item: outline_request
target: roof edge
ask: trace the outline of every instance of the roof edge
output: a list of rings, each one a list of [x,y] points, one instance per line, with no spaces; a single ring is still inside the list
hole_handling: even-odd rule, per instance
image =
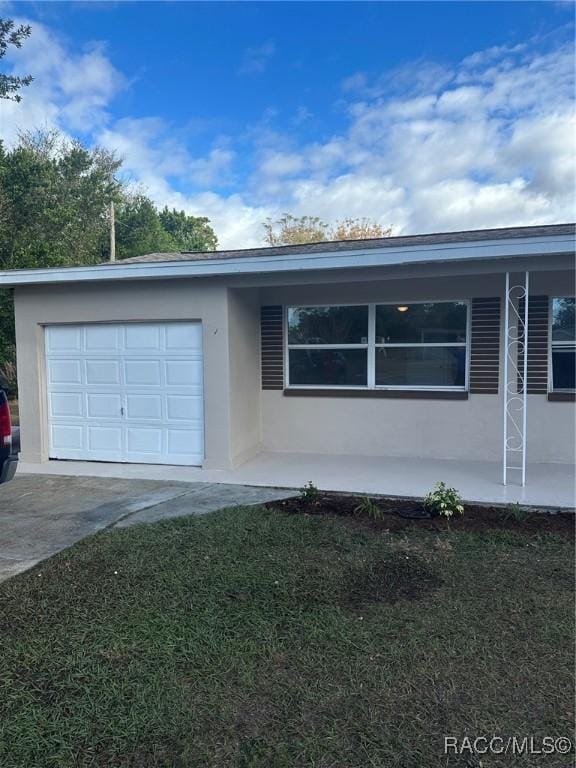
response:
[[[472,261],[491,261],[548,256],[572,255],[575,250],[575,238],[573,232],[568,233],[471,241],[458,241],[446,243],[406,245],[386,248],[365,248],[361,250],[348,250],[270,254],[266,259],[256,254],[224,259],[215,258],[194,260],[118,262],[107,265],[24,270],[11,270],[0,272],[0,286],[9,287],[23,285],[109,281],[114,280],[163,279],[203,277],[214,277],[350,269]]]
[[[535,225],[516,227],[451,231],[447,232],[351,240],[319,241],[309,243],[239,249],[233,249],[210,251],[187,251],[146,254],[115,262],[111,265],[136,263],[239,258],[244,257],[268,257],[278,255],[313,253],[326,253],[372,249],[403,247],[414,245],[430,245],[454,243],[479,242],[487,240],[515,239],[529,237],[538,237],[554,235],[576,235],[576,222],[563,224]],[[102,265],[108,266],[109,262]]]

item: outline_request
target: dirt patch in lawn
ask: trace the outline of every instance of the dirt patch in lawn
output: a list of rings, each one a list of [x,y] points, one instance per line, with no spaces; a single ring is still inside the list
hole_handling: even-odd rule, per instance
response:
[[[344,603],[350,608],[360,608],[372,603],[394,603],[401,600],[416,600],[424,597],[442,585],[442,581],[434,570],[416,556],[398,551],[385,560],[379,560],[366,567],[353,568],[345,582]]]
[[[266,507],[290,514],[341,516],[349,517],[361,524],[382,532],[395,532],[414,528],[439,531],[481,531],[506,530],[530,535],[551,532],[574,539],[576,516],[571,512],[550,513],[520,509],[469,504],[465,504],[465,514],[448,521],[440,517],[431,518],[424,508],[422,500],[410,499],[371,497],[377,508],[377,519],[358,512],[357,508],[364,497],[342,494],[321,492],[315,499],[296,497],[268,503]]]

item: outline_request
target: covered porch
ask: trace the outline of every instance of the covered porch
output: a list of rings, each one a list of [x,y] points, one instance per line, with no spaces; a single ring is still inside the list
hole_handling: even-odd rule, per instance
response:
[[[209,482],[244,485],[299,488],[311,480],[319,489],[377,495],[422,497],[438,480],[457,488],[465,500],[493,504],[519,503],[523,505],[557,509],[573,509],[575,505],[576,487],[575,471],[573,465],[560,463],[529,463],[527,469],[527,484],[523,487],[513,481],[502,485],[502,461],[489,462],[409,458],[393,458],[339,454],[269,452],[263,451],[234,470],[215,470],[177,466],[65,461],[51,461],[40,464],[20,463],[18,472],[45,475],[84,476],[195,482]]]

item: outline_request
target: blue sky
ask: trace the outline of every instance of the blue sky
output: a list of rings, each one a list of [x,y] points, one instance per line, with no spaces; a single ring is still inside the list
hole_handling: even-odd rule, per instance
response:
[[[0,103],[0,136],[10,145],[20,129],[53,126],[92,145],[100,144],[124,157],[125,175],[158,202],[210,217],[223,247],[248,247],[261,243],[263,219],[287,213],[318,215],[330,222],[348,216],[369,216],[401,233],[552,222],[573,218],[574,165],[573,5],[566,3],[530,2],[437,2],[65,3],[16,3],[0,1],[0,13],[32,24],[32,40],[2,63],[5,69],[34,74],[35,80],[19,105]]]

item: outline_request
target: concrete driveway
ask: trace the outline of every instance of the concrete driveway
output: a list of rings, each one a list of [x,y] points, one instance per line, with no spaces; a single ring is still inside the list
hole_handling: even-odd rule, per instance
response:
[[[236,485],[80,477],[22,475],[0,487],[0,581],[26,570],[46,558],[99,530],[112,527],[123,527],[186,515],[202,514],[226,507],[257,504],[294,495],[294,491]]]

